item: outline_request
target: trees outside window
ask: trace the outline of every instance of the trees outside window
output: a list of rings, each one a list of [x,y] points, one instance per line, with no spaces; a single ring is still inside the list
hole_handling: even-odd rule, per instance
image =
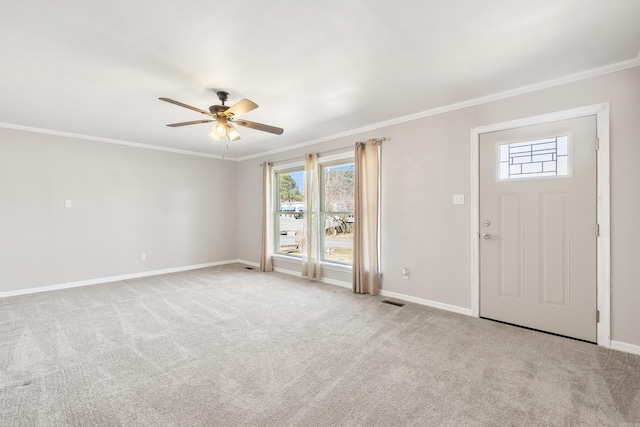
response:
[[[304,198],[298,187],[298,185],[292,176],[288,172],[280,175],[279,183],[280,187],[280,198],[281,202],[287,203],[296,202],[302,202]]]

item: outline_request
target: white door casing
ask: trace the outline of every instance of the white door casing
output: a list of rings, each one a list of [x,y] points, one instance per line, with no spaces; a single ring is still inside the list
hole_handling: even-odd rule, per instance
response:
[[[480,140],[480,316],[596,343],[596,116],[578,118],[482,134]]]
[[[596,339],[598,344],[610,348],[610,207],[609,194],[610,190],[609,167],[609,103],[604,103],[505,122],[478,127],[471,129],[471,193],[470,201],[472,214],[471,221],[472,267],[471,310],[473,316],[480,317],[480,236],[482,232],[480,224],[480,206],[479,195],[480,169],[479,165],[480,155],[480,135],[486,133],[593,115],[596,116],[597,135],[599,143],[597,154],[597,218],[600,234],[597,238],[597,246],[596,263],[597,275],[596,279],[597,307],[599,314]]]

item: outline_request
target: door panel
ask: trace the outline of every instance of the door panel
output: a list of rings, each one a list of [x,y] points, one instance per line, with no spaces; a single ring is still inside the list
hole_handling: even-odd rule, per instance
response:
[[[480,139],[480,316],[590,341],[596,342],[596,151],[595,147],[596,127],[595,116],[484,134]],[[565,176],[554,175],[556,170],[567,171]]]
[[[523,252],[522,247],[523,243],[522,228],[523,200],[521,194],[507,194],[499,196],[500,214],[498,223],[500,227],[499,235],[504,236],[499,246],[500,250],[499,266],[500,276],[499,274],[500,292],[501,297],[508,297],[522,300],[523,296]]]
[[[568,240],[570,227],[567,223],[569,205],[567,192],[561,193],[545,193],[541,195],[541,265],[542,269],[541,292],[541,300],[543,304],[569,309],[569,283],[568,271],[569,273],[568,256],[569,244]]]

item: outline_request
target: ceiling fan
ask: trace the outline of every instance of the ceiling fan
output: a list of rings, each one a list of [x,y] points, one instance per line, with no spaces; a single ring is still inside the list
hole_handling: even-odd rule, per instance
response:
[[[231,141],[235,141],[240,139],[240,135],[233,125],[234,124],[253,129],[280,135],[285,131],[281,128],[250,121],[244,120],[237,120],[236,117],[258,108],[257,104],[247,99],[242,100],[232,106],[226,106],[225,103],[228,99],[229,93],[224,91],[217,91],[217,95],[222,105],[211,105],[208,112],[204,110],[167,98],[161,97],[160,100],[199,112],[204,115],[212,117],[211,119],[193,121],[168,124],[169,127],[176,127],[197,124],[216,122],[208,136],[217,141],[226,136]]]

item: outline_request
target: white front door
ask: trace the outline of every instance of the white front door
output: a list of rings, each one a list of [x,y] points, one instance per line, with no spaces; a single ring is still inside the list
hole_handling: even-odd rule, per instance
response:
[[[597,175],[596,164],[596,116],[580,118],[484,134],[480,138],[480,316],[592,342],[597,341],[596,300]]]

